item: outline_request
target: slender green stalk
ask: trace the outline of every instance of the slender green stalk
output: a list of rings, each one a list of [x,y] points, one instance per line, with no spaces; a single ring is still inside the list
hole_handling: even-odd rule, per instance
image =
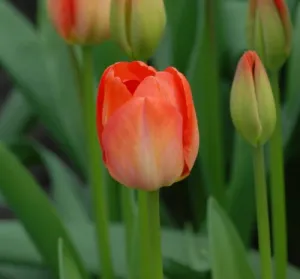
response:
[[[271,249],[269,220],[268,211],[267,184],[266,183],[265,170],[263,149],[261,146],[253,149],[254,176],[255,180],[256,200],[257,215],[258,233],[260,254],[261,264],[261,270],[262,274],[261,279],[272,279]]]
[[[134,274],[132,262],[133,244],[134,227],[134,223],[133,204],[133,190],[128,188],[124,186],[121,186],[121,194],[122,208],[123,220],[125,225],[126,243],[126,255],[128,270],[129,278],[133,278]]]
[[[287,249],[286,216],[285,193],[284,168],[284,162],[283,149],[281,113],[280,98],[280,93],[278,77],[279,72],[270,74],[271,83],[276,105],[277,119],[275,130],[270,142],[270,164],[271,186],[272,214],[274,255],[275,261],[275,279],[286,279],[287,261]]]
[[[85,122],[87,146],[88,151],[89,173],[90,183],[92,190],[92,195],[94,199],[94,208],[96,227],[102,271],[102,278],[107,279],[114,279],[111,257],[109,234],[109,226],[106,201],[105,198],[105,193],[102,174],[101,153],[97,137],[96,126],[95,119],[96,121],[94,88],[93,83],[93,74],[92,53],[90,47],[82,47],[83,59],[83,63],[81,75],[82,76],[83,100],[84,118]]]
[[[139,242],[140,254],[140,278],[147,279],[163,279],[162,253],[161,250],[161,233],[160,229],[159,206],[159,191],[149,192],[140,191],[138,194],[139,217],[139,224],[140,238]]]
[[[79,63],[77,58],[74,46],[68,45],[68,50],[70,58],[74,73],[74,76],[76,80],[78,83],[78,87],[80,94],[80,99],[82,99],[83,90],[82,85],[80,81],[81,81],[81,75]]]

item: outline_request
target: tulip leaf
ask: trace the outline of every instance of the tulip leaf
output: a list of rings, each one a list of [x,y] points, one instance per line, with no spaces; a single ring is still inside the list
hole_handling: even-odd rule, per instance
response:
[[[221,279],[225,278],[238,279],[242,278],[245,279],[255,279],[254,274],[250,267],[245,249],[241,240],[231,221],[223,209],[220,207],[215,199],[210,198],[208,205],[208,225],[209,245],[212,274],[214,279]]]
[[[28,125],[32,120],[34,115],[29,105],[22,94],[16,89],[15,89],[10,92],[8,97],[4,104],[0,114],[0,139],[4,139],[15,138],[21,135]]]
[[[13,263],[17,266],[21,267],[25,265],[39,268],[43,267],[42,259],[28,236],[20,224],[15,221],[2,221],[0,224],[0,237],[1,241],[0,250],[0,263]],[[184,270],[188,270],[195,274],[202,274],[210,271],[206,269],[198,270],[191,267],[186,252],[186,244],[185,237],[180,230],[174,230],[162,229],[163,252],[165,268],[166,270],[165,274],[173,274],[174,266],[177,269],[183,266]],[[94,232],[94,227],[90,224],[79,224],[71,222],[67,224],[66,227],[75,243],[90,272],[97,274],[99,273],[99,260],[97,252],[96,240]],[[113,224],[110,231],[114,264],[117,276],[125,276],[126,270],[126,258],[123,256],[125,252],[124,231],[121,225]],[[250,264],[258,275],[259,272],[259,254],[256,252],[250,252]],[[194,241],[200,249],[207,246],[207,238],[202,235],[194,236]],[[288,269],[288,279],[298,279],[300,274],[300,270],[290,265]]]
[[[198,10],[197,39],[193,52],[188,71],[188,76],[193,93],[193,97],[199,124],[201,128],[201,151],[198,156],[201,164],[202,172],[207,190],[223,204],[225,201],[225,176],[222,121],[222,117],[221,113],[222,109],[221,96],[220,92],[221,88],[219,62],[219,55],[223,46],[222,37],[223,31],[218,24],[221,8],[224,1],[214,0],[201,1],[202,5],[199,4]]]
[[[58,238],[62,237],[72,254],[81,272],[83,278],[88,278],[87,274],[79,256],[70,239],[68,234],[58,216],[55,210],[48,200],[46,195],[40,188],[28,171],[24,168],[14,155],[0,142],[0,190],[6,200],[8,205],[15,213],[22,223],[27,232],[31,237],[44,259],[55,274],[59,274],[57,250],[57,242]]]
[[[67,167],[64,162],[62,162],[58,156],[44,148],[40,147],[36,147],[37,151],[39,151],[41,157],[46,167],[50,177],[51,181],[51,186],[53,199],[54,199],[56,208],[63,219],[68,222],[72,221],[81,222],[89,222],[90,220],[85,209],[81,198],[83,193],[82,192],[82,186],[72,170]]]
[[[13,153],[26,165],[44,165],[48,173],[50,180],[51,195],[54,200],[54,204],[61,218],[68,222],[72,221],[81,222],[89,222],[90,220],[87,213],[87,205],[84,199],[87,195],[84,191],[83,187],[74,173],[57,155],[38,144],[36,142],[22,139],[15,140],[4,141]]]
[[[109,66],[117,62],[123,61],[127,61],[129,59],[119,46],[118,46],[116,42],[109,40],[110,41],[103,42],[101,45],[93,47],[94,62],[94,66],[95,78],[97,85],[105,69]]]
[[[60,279],[81,279],[80,272],[74,260],[64,244],[63,238],[59,238],[58,241],[58,254],[60,274]]]
[[[48,271],[42,268],[26,267],[17,266],[12,264],[8,264],[4,265],[0,265],[0,279],[51,279],[53,278]]]
[[[173,64],[180,72],[186,73],[188,67],[188,63],[191,56],[194,44],[196,40],[197,19],[198,13],[198,0],[190,0],[188,6],[185,1],[181,1],[180,12],[178,15],[177,21],[173,23],[171,27],[173,51]],[[174,6],[174,0],[169,4]]]
[[[69,75],[73,72],[68,69],[68,63],[65,63],[64,55],[60,55],[54,52],[59,48],[59,44],[51,44],[52,50],[47,49],[33,26],[10,4],[6,1],[0,1],[0,14],[1,22],[6,24],[0,24],[0,35],[2,39],[0,46],[0,59],[1,63],[5,69],[12,77],[18,85],[21,93],[25,96],[26,100],[33,110],[40,118],[52,135],[60,144],[71,157],[75,164],[83,169],[85,165],[85,158],[82,137],[83,133],[81,129],[80,109],[78,107],[79,100],[76,101],[76,92],[73,91],[74,86],[69,88]],[[60,64],[54,64],[60,60]],[[66,80],[67,83],[61,83]],[[66,53],[65,57],[69,58]],[[60,71],[56,71],[61,67]]]
[[[286,101],[284,109],[285,124],[283,127],[285,134],[284,142],[286,142],[290,137],[297,123],[298,118],[300,109],[300,82],[299,78],[300,64],[299,65],[300,59],[300,6],[299,4],[296,15],[295,28],[293,39],[293,43],[291,56],[288,62],[287,69],[287,80]]]

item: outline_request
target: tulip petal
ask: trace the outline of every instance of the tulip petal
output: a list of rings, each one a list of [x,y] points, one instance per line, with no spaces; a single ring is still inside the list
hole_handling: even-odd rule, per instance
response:
[[[174,88],[180,88],[178,92],[184,92],[185,103],[186,109],[186,114],[183,118],[183,140],[184,156],[187,169],[184,172],[182,176],[186,176],[191,170],[196,160],[199,148],[199,140],[200,142],[199,134],[197,118],[192,96],[191,88],[186,78],[179,72],[173,67],[168,67],[165,71],[173,75],[175,83]]]
[[[106,165],[111,175],[117,180],[128,187],[142,189],[151,191],[161,187],[171,185],[181,176],[184,165],[184,161],[182,145],[182,118],[179,112],[171,105],[156,98],[133,98],[115,112],[108,121],[104,128],[102,138],[104,151],[106,159]]]
[[[56,27],[58,32],[62,36],[66,38],[70,38],[72,31],[72,29],[76,22],[75,14],[76,14],[77,7],[75,6],[75,2],[72,0],[49,0],[48,3],[48,8],[53,21]]]
[[[102,146],[101,137],[103,128],[107,121],[110,116],[120,107],[125,103],[131,99],[132,97],[131,93],[128,91],[126,86],[121,82],[119,78],[114,78],[112,72],[108,72],[106,76],[106,80],[104,86],[100,85],[99,90],[97,101],[97,127],[100,143]]]
[[[157,72],[155,76],[148,77],[142,81],[136,90],[134,94],[135,97],[151,97],[160,98],[171,104],[180,112],[183,117],[185,117],[186,113],[185,97],[182,90],[177,85],[172,74],[165,72]]]
[[[156,73],[155,69],[140,61],[135,61],[131,62],[121,62],[115,63],[112,67],[115,76],[120,78],[122,81],[135,80],[140,81],[140,82],[146,78],[148,76],[154,75]]]

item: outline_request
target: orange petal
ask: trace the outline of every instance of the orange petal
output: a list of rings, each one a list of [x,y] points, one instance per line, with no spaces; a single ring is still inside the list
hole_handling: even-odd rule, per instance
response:
[[[115,78],[111,77],[113,78],[108,78],[106,83],[105,86],[104,97],[102,111],[102,122],[103,126],[105,125],[109,117],[122,105],[131,99],[132,97],[131,93],[128,91],[126,86],[121,82],[119,78]]]
[[[186,111],[186,115],[183,119],[183,141],[184,155],[186,166],[187,167],[182,175],[182,176],[186,176],[191,170],[196,160],[199,148],[199,132],[198,127],[197,118],[194,105],[190,86],[186,78],[179,72],[173,67],[168,67],[165,71],[172,74],[177,85],[175,87],[179,89],[183,93],[185,100]]]
[[[184,165],[183,151],[182,146],[182,118],[178,111],[171,105],[156,98],[132,98],[129,102],[124,105],[112,115],[104,128],[102,138],[104,151],[106,159],[106,165],[111,175],[117,180],[128,187],[152,191],[164,186],[172,185],[181,176]]]
[[[120,78],[122,81],[135,80],[139,81],[140,82],[145,78],[148,76],[153,75],[156,73],[155,69],[140,61],[135,61],[131,62],[119,62],[114,64],[112,70],[113,68],[114,74],[115,76]]]
[[[134,94],[135,97],[151,97],[160,98],[173,105],[180,112],[183,117],[186,115],[185,98],[182,90],[180,91],[181,87],[176,86],[174,78],[172,74],[165,72],[157,72],[155,76],[148,77],[142,81],[136,90]]]
[[[76,9],[76,4],[74,0],[48,0],[48,2],[47,2],[50,15],[53,21],[55,26],[60,34],[62,36],[65,38],[69,38],[76,23],[76,18],[75,16],[77,8]]]
[[[131,93],[127,90],[126,86],[122,83],[119,78],[114,78],[112,73],[114,72],[110,71],[105,74],[105,80],[101,81],[98,94],[97,101],[97,106],[96,110],[97,118],[97,125],[98,137],[101,145],[102,145],[101,138],[103,128],[107,121],[110,116],[120,107],[125,103],[131,99],[132,97]]]

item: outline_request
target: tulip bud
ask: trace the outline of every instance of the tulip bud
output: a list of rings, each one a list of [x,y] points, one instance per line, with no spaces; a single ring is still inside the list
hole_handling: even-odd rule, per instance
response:
[[[109,38],[109,26],[110,4],[110,0],[48,0],[48,12],[58,32],[64,39],[70,43],[86,44],[99,43]]]
[[[261,58],[267,69],[272,70],[279,70],[286,60],[290,53],[292,28],[288,9],[284,0],[250,0],[248,22],[248,37],[250,49],[255,50]]]
[[[276,113],[275,104],[271,87],[266,71],[257,54],[253,51],[248,51],[243,55],[238,64],[231,91],[230,107],[232,120],[236,128],[246,140],[254,146],[262,145],[270,138],[274,130],[276,122]]]
[[[111,11],[111,27],[112,37],[117,41],[127,54],[130,57],[134,59],[146,60],[152,56],[159,43],[164,31],[166,20],[165,8],[163,0],[112,0]]]
[[[111,176],[122,184],[128,187],[150,191],[158,189],[164,186],[168,186],[188,176],[193,166],[197,156],[199,145],[199,135],[196,114],[189,84],[185,77],[175,69],[170,67],[163,71],[159,72],[143,63],[135,61],[136,62],[120,62],[109,67],[104,73],[101,79],[97,99],[97,122],[98,136],[103,155],[103,160]]]

